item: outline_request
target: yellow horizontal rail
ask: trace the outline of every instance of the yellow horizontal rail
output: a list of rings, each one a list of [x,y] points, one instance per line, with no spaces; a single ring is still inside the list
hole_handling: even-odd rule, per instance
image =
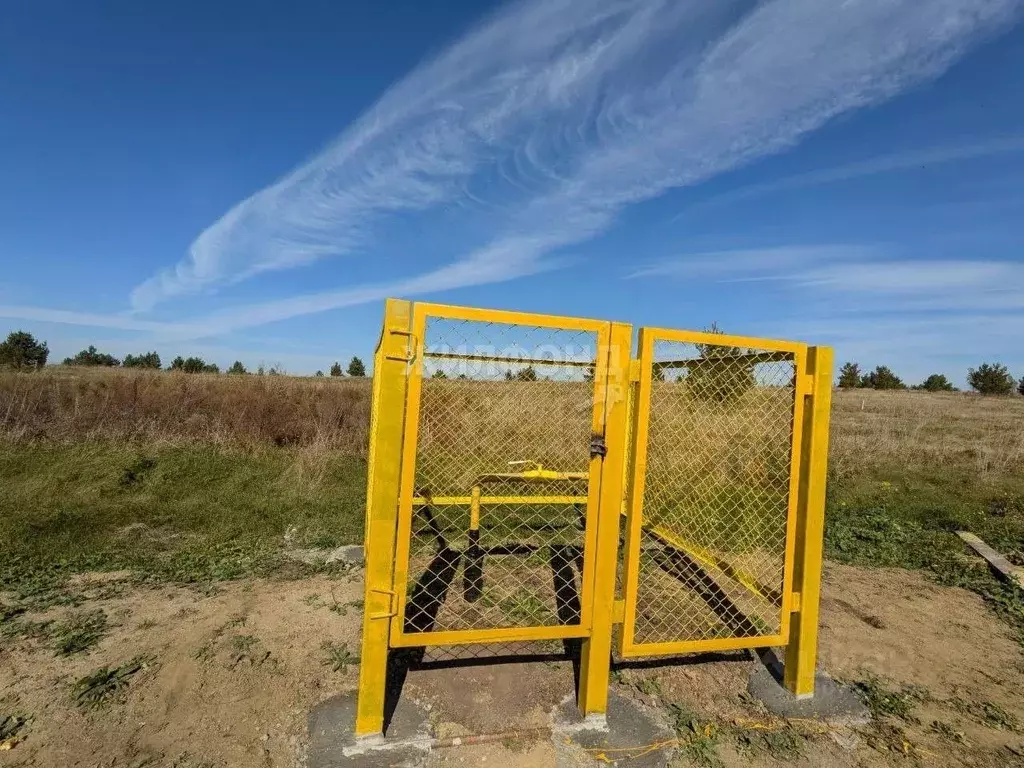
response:
[[[758,350],[767,350],[783,352],[798,353],[806,352],[807,347],[806,343],[763,338],[711,333],[707,332],[684,331],[660,328],[645,327],[643,331],[660,341],[674,341],[686,344],[704,344],[714,347],[728,346]]]
[[[589,496],[562,495],[564,496],[481,496],[479,500],[481,505],[491,504],[522,505],[532,504],[565,505],[586,504]],[[418,496],[412,498],[413,506],[469,506],[472,501],[472,496],[448,496],[430,497]]]
[[[573,317],[568,317],[533,313],[416,302],[414,306],[414,312],[417,318],[433,317],[473,321],[491,324],[497,323],[524,326],[533,326],[565,331],[572,330],[588,332],[596,334],[607,329],[608,321]]]
[[[631,659],[657,656],[680,655],[694,653],[708,653],[749,648],[760,648],[784,645],[788,639],[785,635],[778,634],[769,636],[730,637],[695,640],[632,644],[626,646],[619,651],[623,659]]]
[[[590,636],[590,628],[578,624],[528,627],[515,627],[484,629],[469,629],[417,632],[402,632],[398,635],[392,635],[391,647],[416,647],[428,645],[447,645],[470,644],[493,642],[520,642],[553,640],[586,637]]]
[[[672,360],[657,360],[652,363],[652,367],[656,370],[671,368],[687,367],[698,363],[720,362],[744,364],[751,364],[773,362],[789,362],[794,360],[794,353],[790,351],[764,351],[735,354],[725,354],[716,356],[713,353],[703,357]]]
[[[782,594],[777,590],[763,584],[752,575],[735,567],[730,563],[706,549],[687,542],[676,535],[659,526],[646,526],[647,530],[653,535],[669,545],[685,552],[703,565],[717,569],[739,583],[756,596],[776,607],[782,605]]]
[[[423,358],[453,360],[461,360],[481,362],[490,362],[536,366],[562,366],[588,368],[595,368],[596,364],[594,361],[580,360],[555,360],[548,358],[514,357],[510,355],[506,356],[434,351],[427,350],[423,352]]]

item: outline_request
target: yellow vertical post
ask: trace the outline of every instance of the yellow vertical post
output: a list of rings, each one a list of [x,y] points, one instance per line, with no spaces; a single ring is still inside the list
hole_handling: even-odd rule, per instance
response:
[[[650,418],[654,344],[655,338],[648,329],[640,327],[637,337],[637,361],[631,361],[631,367],[636,366],[635,375],[631,370],[631,383],[633,404],[629,427],[628,504],[625,508],[626,517],[622,589],[624,606],[622,623],[619,636],[619,653],[624,655],[634,639],[639,578],[641,529],[646,481],[647,446]]]
[[[410,336],[411,302],[387,299],[383,329],[374,362],[370,444],[368,458],[366,529],[364,533],[365,579],[363,631],[355,735],[361,737],[380,735],[383,729],[390,621],[394,609],[393,578],[402,443]]]
[[[596,564],[592,600],[592,623],[589,637],[582,644],[578,705],[584,715],[603,715],[607,708],[619,530],[624,485],[623,481],[628,429],[628,397],[632,327],[628,324],[612,323],[609,339],[607,377],[605,382],[595,382],[597,397],[603,392],[605,400],[605,439],[606,453],[602,463],[596,551],[594,555]]]
[[[827,347],[812,347],[808,349],[807,365],[810,387],[802,389],[805,399],[799,484],[793,584],[794,598],[783,674],[785,687],[798,698],[811,698],[814,694],[823,546],[825,500],[832,384],[833,350]]]

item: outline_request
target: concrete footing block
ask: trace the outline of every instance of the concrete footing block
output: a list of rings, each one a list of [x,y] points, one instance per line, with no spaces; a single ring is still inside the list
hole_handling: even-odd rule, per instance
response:
[[[659,712],[644,707],[636,701],[620,695],[613,690],[609,694],[607,715],[590,715],[585,718],[581,715],[572,696],[562,701],[552,714],[552,740],[559,759],[558,765],[589,765],[612,761],[621,761],[633,768],[665,768],[675,750],[675,734]]]
[[[354,731],[357,695],[354,691],[332,697],[317,705],[308,715],[308,727],[310,740],[306,761],[307,768],[389,768],[393,766],[404,768],[417,768],[425,764],[433,739],[427,712],[408,697],[400,699],[388,728],[387,737],[376,735],[355,738]]]
[[[818,672],[815,679],[815,691],[813,696],[797,697],[782,685],[782,664],[772,650],[759,653],[760,662],[751,672],[748,681],[748,692],[763,704],[768,711],[780,717],[791,718],[812,718],[839,725],[859,725],[869,721],[870,715],[866,706],[855,690],[848,686],[841,685],[822,672]]]

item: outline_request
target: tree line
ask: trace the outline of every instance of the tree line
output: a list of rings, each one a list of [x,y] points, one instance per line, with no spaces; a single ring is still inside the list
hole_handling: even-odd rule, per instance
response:
[[[32,334],[21,330],[11,332],[0,346],[0,366],[29,371],[44,368],[49,358],[47,341],[38,342]],[[93,344],[72,356],[64,359],[61,365],[74,366],[118,367],[157,370],[163,369],[161,357],[157,352],[151,351],[136,355],[128,354],[121,360],[108,353],[100,352]],[[219,366],[196,356],[183,357],[179,355],[173,359],[166,369],[186,373],[221,373]],[[246,375],[252,373],[256,375],[281,375],[285,371],[273,365],[268,370],[261,364],[253,373],[240,361],[236,360],[225,372],[232,375]],[[366,369],[362,360],[354,355],[346,368],[348,377],[366,377]],[[330,367],[329,374],[333,377],[340,377],[345,375],[339,362],[335,361]],[[318,370],[315,375],[320,377],[324,376],[323,371]]]
[[[842,389],[868,388],[882,390],[899,390],[912,389],[933,392],[951,392],[959,390],[944,374],[931,374],[920,383],[909,386],[889,367],[881,365],[870,371],[863,371],[857,362],[846,362],[840,367],[838,385]],[[701,366],[690,372],[690,378],[699,384],[707,378],[708,386],[715,391],[742,392],[752,384],[753,376],[745,370],[727,367],[729,355],[739,352],[731,348],[714,348],[714,356],[701,346]],[[49,352],[47,343],[38,341],[28,331],[12,331],[0,345],[0,366],[23,370],[36,370],[48,364]],[[1017,381],[1004,364],[985,362],[967,372],[966,382],[972,390],[985,395],[1007,395],[1015,391],[1024,396],[1024,375]],[[119,359],[90,345],[73,356],[64,359],[62,365],[116,367],[159,370],[163,367],[159,353],[152,351]],[[179,355],[167,366],[167,370],[188,373],[220,373],[220,366],[196,356],[184,357]],[[337,360],[329,368],[329,377],[366,377],[366,368],[361,358],[353,356],[345,370]],[[273,366],[266,370],[262,364],[252,373],[237,359],[225,372],[232,375],[280,375],[285,371]],[[536,380],[537,374],[531,365],[515,373],[509,372],[505,378],[525,381]],[[744,381],[728,381],[728,386],[723,386],[722,378],[739,377]],[[660,368],[655,371],[656,377],[663,381],[664,372]],[[721,333],[713,324],[707,331]],[[325,372],[317,370],[314,376],[323,377]],[[436,372],[435,377],[444,377],[444,373]]]
[[[857,362],[845,362],[839,371],[838,386],[842,389],[866,388],[884,390],[901,390],[910,389],[934,392],[954,392],[960,390],[943,374],[931,374],[920,383],[908,387],[888,366],[878,366],[870,372],[863,372]],[[966,381],[970,389],[984,395],[1010,395],[1015,389],[1019,394],[1024,395],[1024,375],[1017,381],[1004,364],[984,362],[976,368],[968,368]]]

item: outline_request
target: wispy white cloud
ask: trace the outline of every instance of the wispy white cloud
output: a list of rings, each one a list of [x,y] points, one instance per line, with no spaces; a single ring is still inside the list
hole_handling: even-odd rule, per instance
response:
[[[711,208],[739,201],[767,196],[777,193],[826,185],[850,180],[917,168],[994,156],[1003,154],[1024,152],[1024,136],[995,137],[984,141],[955,146],[938,147],[915,151],[884,155],[860,162],[841,165],[786,177],[767,182],[749,185],[696,202],[685,211],[677,215],[677,219]]]
[[[131,331],[139,331],[163,333],[176,333],[184,335],[195,333],[202,335],[201,326],[184,323],[174,323],[144,320],[129,315],[71,311],[44,307],[9,304],[0,304],[0,317],[39,322],[43,322]]]
[[[1024,310],[1024,263],[1006,260],[970,259],[896,258],[884,246],[823,245],[819,246],[779,246],[683,255],[647,266],[627,275],[628,279],[650,277],[700,278],[718,283],[773,281],[778,290],[794,290],[809,299],[825,300],[833,309],[913,312],[939,310]]]
[[[185,322],[163,322],[143,320],[134,315],[74,312],[50,308],[20,305],[0,305],[0,317],[79,326],[150,332],[149,338],[155,342],[209,338],[284,319],[381,300],[391,296],[415,297],[427,293],[512,279],[528,272],[532,273],[557,266],[554,262],[539,264],[523,254],[536,253],[543,243],[516,243],[512,252],[503,252],[497,247],[481,251],[456,263],[400,280],[336,290],[303,294],[279,300],[238,306],[197,317]]]
[[[836,349],[837,365],[848,360],[858,361],[865,369],[881,364],[890,366],[908,383],[918,383],[931,373],[944,373],[958,386],[965,387],[966,369],[983,361],[998,361],[1007,365],[1015,376],[1024,376],[1024,356],[1017,342],[1024,333],[1024,316],[982,312],[936,316],[881,315],[874,317],[855,315],[831,317],[802,317],[799,321],[779,322],[762,329],[764,333],[831,345]]]
[[[416,297],[428,293],[513,279],[527,272],[533,273],[554,265],[541,265],[522,254],[532,252],[530,244],[519,244],[514,253],[505,254],[494,248],[480,252],[458,262],[426,273],[397,281],[338,290],[304,294],[279,300],[246,305],[215,312],[198,319],[195,323],[204,330],[197,335],[193,326],[169,329],[163,336],[186,338],[215,336],[284,319],[381,300],[390,296]]]
[[[447,287],[513,278],[547,268],[548,254],[605,231],[623,208],[788,147],[838,114],[878,102],[943,72],[976,41],[1012,21],[1021,8],[1019,0],[866,0],[838,3],[815,0],[769,0],[750,9],[746,1],[678,3],[674,0],[531,0],[511,5],[403,79],[321,153],[274,184],[243,201],[198,236],[184,261],[142,283],[132,294],[132,307],[143,311],[169,299],[366,248],[378,240],[383,219],[420,214],[484,218],[495,236],[443,267],[425,270],[420,283]],[[234,310],[221,316],[225,326],[239,327],[374,299],[382,289],[369,285]]]
[[[817,245],[792,245],[723,250],[685,254],[660,260],[640,267],[626,275],[627,279],[654,277],[707,277],[724,281],[787,278],[786,270],[805,267],[809,264],[843,259],[860,258],[871,255],[875,249],[867,246],[839,244],[821,244]]]
[[[1002,361],[1024,376],[1024,354],[1018,342],[1024,332],[1024,262],[990,259],[909,259],[896,255],[893,249],[882,244],[866,246],[829,244],[820,246],[777,246],[688,254],[647,266],[625,277],[634,278],[699,280],[708,291],[714,283],[727,290],[735,283],[756,282],[761,301],[780,309],[758,319],[756,327],[729,327],[737,333],[799,339],[833,345],[842,360],[856,360],[867,366],[889,364],[910,382],[921,381],[928,373],[941,372],[961,383],[967,367],[985,359]]]

